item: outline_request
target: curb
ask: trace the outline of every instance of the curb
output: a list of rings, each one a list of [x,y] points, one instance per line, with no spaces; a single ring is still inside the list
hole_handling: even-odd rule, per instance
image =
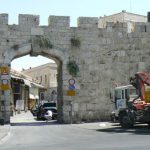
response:
[[[4,130],[7,130],[3,133],[4,134],[0,136],[0,145],[7,141],[11,134],[11,130],[10,125],[4,125],[3,128],[4,126]],[[0,127],[1,129],[1,125]],[[7,126],[8,126],[8,127],[7,128]]]

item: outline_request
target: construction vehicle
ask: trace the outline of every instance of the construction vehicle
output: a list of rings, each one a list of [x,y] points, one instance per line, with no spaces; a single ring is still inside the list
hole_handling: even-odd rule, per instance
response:
[[[149,75],[145,72],[139,72],[135,74],[135,77],[131,77],[130,80],[130,85],[116,87],[115,90],[114,95],[114,99],[115,109],[114,114],[115,118],[117,118],[121,126],[126,128],[133,127],[134,124],[137,123],[148,123],[146,124],[150,125],[150,75]]]
[[[114,109],[111,113],[111,121],[116,122],[118,122],[119,118],[119,114],[122,112],[128,107],[127,104],[128,101],[131,101],[138,96],[136,92],[136,89],[131,85],[126,85],[124,86],[117,86],[114,91],[114,95],[112,103],[113,101],[114,105]]]

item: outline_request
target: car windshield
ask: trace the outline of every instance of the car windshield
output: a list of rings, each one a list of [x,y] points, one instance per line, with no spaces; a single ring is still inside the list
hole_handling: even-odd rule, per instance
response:
[[[43,107],[56,107],[56,103],[45,103],[44,102]]]

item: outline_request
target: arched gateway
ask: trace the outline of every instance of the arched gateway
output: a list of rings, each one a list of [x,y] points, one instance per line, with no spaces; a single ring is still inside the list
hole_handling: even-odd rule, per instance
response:
[[[78,18],[78,27],[70,27],[70,18],[61,16],[50,16],[48,22],[48,26],[39,26],[39,16],[35,15],[19,15],[19,25],[8,25],[8,14],[0,14],[0,89],[0,120],[4,119],[5,123],[10,122],[10,101],[11,95],[9,87],[10,83],[10,75],[9,70],[11,61],[16,58],[29,54],[33,56],[39,55],[54,59],[58,66],[58,101],[59,121],[67,123],[74,122],[87,121],[104,120],[109,118],[109,114],[112,110],[112,106],[109,95],[112,92],[115,85],[121,85],[129,83],[128,79],[138,71],[144,70],[149,71],[150,67],[149,66],[150,62],[149,55],[150,44],[149,40],[150,32],[150,23],[135,23],[134,30],[132,33],[128,33],[128,26],[124,23],[107,23],[106,28],[98,28],[98,17],[82,17]]]
[[[13,48],[10,49],[5,51],[4,56],[4,62],[1,67],[1,68],[6,67],[6,68],[9,67],[9,68],[11,67],[10,64],[13,59],[29,54],[31,56],[36,56],[41,55],[48,58],[52,58],[56,61],[58,70],[57,69],[58,75],[58,79],[57,77],[58,83],[58,90],[57,88],[58,94],[58,111],[59,115],[58,116],[58,120],[59,122],[63,122],[64,121],[62,115],[63,96],[62,93],[62,60],[65,60],[65,57],[63,53],[59,52],[59,50],[57,49],[51,48],[51,51],[43,50],[45,49],[38,47],[36,44],[36,49],[34,49],[34,44],[33,42],[31,43],[19,45],[17,46],[17,50],[16,50]],[[8,120],[5,122],[9,122],[9,103],[4,104],[4,109],[5,111],[3,112],[6,120]],[[11,94],[9,97],[10,91],[11,90],[6,89],[5,91],[5,88],[3,94],[4,92],[5,97],[5,101],[10,101],[10,98]],[[11,77],[7,78],[10,79],[10,78]],[[8,111],[8,116],[7,114]],[[9,75],[10,77],[10,74]]]

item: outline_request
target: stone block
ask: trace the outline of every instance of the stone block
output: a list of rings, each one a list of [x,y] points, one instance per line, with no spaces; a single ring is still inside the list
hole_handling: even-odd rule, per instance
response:
[[[145,69],[145,62],[139,62],[138,65],[138,71],[140,72],[141,71],[145,71],[146,67]]]
[[[78,103],[74,103],[73,106],[73,111],[78,112],[79,110],[79,104]]]
[[[81,103],[79,109],[79,111],[86,111],[87,110],[86,105],[86,103]]]
[[[70,123],[70,116],[69,112],[63,112],[63,117],[64,115],[63,120],[63,122],[66,123]]]
[[[5,109],[4,105],[3,107],[2,105],[0,111],[2,111],[2,113]]]
[[[1,97],[0,101],[4,101],[5,100],[5,96],[3,95],[1,95]]]
[[[67,105],[66,104],[63,108],[64,113],[65,112],[67,112],[71,111],[71,106]]]
[[[44,35],[44,31],[43,28],[31,28],[31,35]]]
[[[87,110],[90,111],[95,111],[95,104],[92,104],[88,103],[87,106]]]

